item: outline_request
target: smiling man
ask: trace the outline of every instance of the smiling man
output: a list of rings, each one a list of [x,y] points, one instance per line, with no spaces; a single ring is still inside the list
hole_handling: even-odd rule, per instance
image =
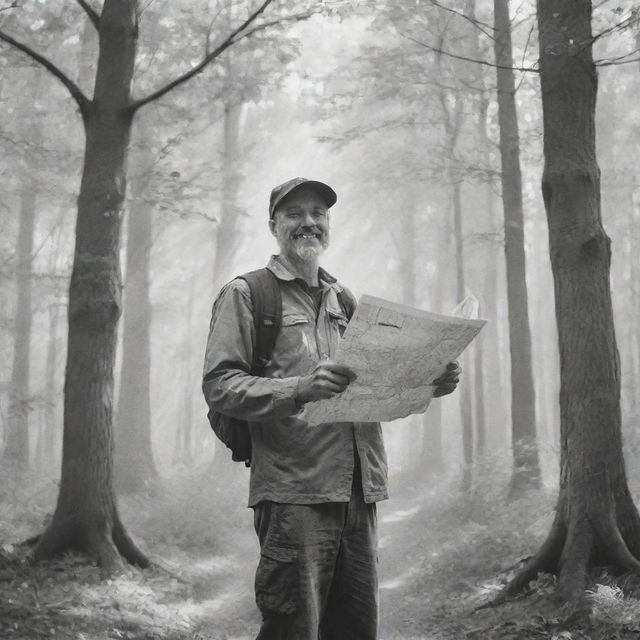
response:
[[[337,200],[334,190],[322,182],[296,178],[272,189],[269,207],[269,228],[279,244],[280,254],[272,257],[258,279],[247,273],[224,286],[214,304],[205,360],[203,392],[213,414],[227,419],[231,429],[249,428],[251,465],[249,505],[254,509],[254,524],[262,552],[255,578],[256,601],[263,618],[258,640],[376,640],[378,622],[376,502],[387,498],[387,465],[379,423],[336,423],[309,426],[297,416],[305,403],[342,394],[354,377],[353,372],[331,360],[355,305],[352,295],[319,265],[320,255],[329,245],[330,209]],[[436,381],[436,396],[453,392],[458,382],[459,368],[453,363],[448,373]],[[277,329],[266,357],[255,358],[263,350],[262,315]],[[277,299],[276,318],[255,311],[265,297]]]

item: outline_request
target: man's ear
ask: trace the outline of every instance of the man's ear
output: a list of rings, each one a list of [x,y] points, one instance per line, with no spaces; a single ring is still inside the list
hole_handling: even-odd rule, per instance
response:
[[[271,232],[274,237],[276,236],[276,232],[275,227],[276,227],[274,218],[271,218],[269,221],[269,228]]]

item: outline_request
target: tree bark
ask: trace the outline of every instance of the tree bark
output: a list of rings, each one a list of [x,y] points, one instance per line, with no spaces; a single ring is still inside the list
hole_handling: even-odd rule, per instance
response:
[[[19,473],[27,470],[29,463],[30,357],[32,315],[32,284],[31,271],[36,212],[36,190],[33,183],[25,177],[25,182],[20,197],[19,225],[16,254],[16,279],[17,299],[15,321],[15,337],[8,414],[8,428],[4,460],[13,466],[14,470]]]
[[[614,328],[609,279],[611,254],[610,243],[602,225],[600,205],[600,178],[595,149],[595,114],[597,79],[592,56],[591,1],[546,0],[538,3],[545,162],[542,187],[548,222],[560,353],[561,466],[559,495],[555,520],[545,544],[498,597],[502,600],[518,591],[541,571],[558,573],[558,592],[565,599],[578,604],[583,600],[587,574],[592,563],[607,563],[616,569],[640,575],[640,519],[628,488],[622,451],[620,408],[620,367]]]
[[[498,109],[504,217],[506,270],[511,364],[512,428],[513,472],[509,491],[510,497],[516,497],[528,488],[540,486],[540,474],[536,433],[535,399],[525,264],[524,224],[521,174],[519,152],[519,136],[515,97],[515,86],[511,40],[511,28],[508,0],[494,0],[495,34],[495,56],[497,66]]]
[[[116,487],[119,493],[130,493],[142,490],[157,474],[153,457],[151,434],[151,403],[150,398],[151,346],[150,253],[152,242],[152,203],[145,201],[144,197],[153,163],[153,156],[148,147],[150,136],[146,127],[142,127],[140,159],[137,178],[133,180],[127,228],[126,271],[121,374],[116,424],[115,461]]]
[[[68,347],[64,395],[64,425],[62,475],[57,505],[52,521],[40,538],[34,550],[35,560],[45,559],[71,548],[82,551],[93,557],[107,572],[121,568],[122,556],[132,563],[145,566],[149,563],[126,534],[118,516],[113,487],[113,378],[117,324],[121,309],[121,279],[119,265],[120,230],[126,185],[126,160],[133,113],[128,109],[137,42],[137,2],[133,0],[106,0],[100,20],[99,49],[94,98],[82,110],[86,139],[83,171],[78,202],[75,251],[69,294],[68,329]]]

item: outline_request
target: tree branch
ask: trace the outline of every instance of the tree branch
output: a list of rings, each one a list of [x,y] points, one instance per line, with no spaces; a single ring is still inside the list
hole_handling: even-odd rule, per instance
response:
[[[420,41],[398,30],[398,33],[403,37],[410,40],[416,44],[438,54],[444,55],[452,58],[477,64],[500,69],[507,69],[517,71],[539,73],[539,70],[534,67],[518,67],[503,65],[499,65],[483,60],[468,57],[452,53],[444,50],[438,47],[434,47],[426,43]]]
[[[76,0],[77,4],[79,4],[85,12],[92,23],[97,30],[99,30],[100,24],[100,15],[90,6],[86,0]]]
[[[640,56],[635,58],[627,59],[619,59],[596,61],[593,65],[597,67],[615,66],[633,63],[636,62],[640,62]]]
[[[28,46],[16,40],[1,30],[0,31],[0,39],[6,42],[21,51],[44,67],[66,87],[80,108],[81,113],[85,113],[90,101],[81,90],[66,74],[47,58],[36,52]]]
[[[495,37],[488,32],[490,31],[495,31],[494,27],[475,18],[473,18],[461,12],[449,7],[443,5],[437,0],[430,0],[432,5],[446,11],[454,14],[466,20],[488,37],[495,41]]]
[[[191,69],[169,82],[159,89],[140,99],[134,101],[130,104],[129,109],[133,113],[143,106],[158,99],[199,73],[222,53],[236,42],[250,36],[257,31],[265,28],[273,23],[258,26],[242,35],[242,32],[256,20],[274,0],[264,0],[262,4],[238,27],[232,31],[224,41],[212,51],[206,54],[200,62]]]
[[[6,6],[0,8],[0,12],[10,10],[15,8],[19,8],[18,0],[14,0],[10,5]]]

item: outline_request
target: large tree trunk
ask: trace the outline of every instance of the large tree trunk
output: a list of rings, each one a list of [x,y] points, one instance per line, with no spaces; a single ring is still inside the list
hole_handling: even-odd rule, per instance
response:
[[[525,265],[523,206],[519,148],[519,135],[515,99],[515,87],[511,41],[511,28],[508,0],[494,0],[495,24],[495,56],[497,65],[498,109],[504,214],[505,246],[511,367],[513,473],[510,488],[510,496],[516,496],[526,489],[540,484],[540,474],[536,433],[535,400]]]
[[[20,198],[20,216],[16,255],[16,279],[17,299],[15,319],[15,337],[12,372],[11,376],[6,447],[4,453],[5,462],[11,464],[17,472],[25,472],[29,463],[29,395],[31,330],[32,322],[32,282],[31,271],[36,209],[36,189],[28,180],[23,187]]]
[[[122,357],[120,388],[118,399],[115,468],[117,492],[128,493],[142,490],[156,474],[153,456],[151,436],[150,395],[151,350],[150,252],[152,241],[152,204],[146,201],[144,197],[153,163],[153,156],[148,148],[148,130],[144,126],[140,142],[143,147],[139,155],[138,174],[132,185],[132,195],[128,214]]]
[[[121,282],[119,264],[120,231],[126,184],[126,161],[132,118],[129,103],[137,40],[137,3],[133,0],[105,0],[100,22],[100,44],[94,98],[83,110],[86,140],[83,174],[79,193],[75,251],[69,295],[69,333],[64,398],[64,427],[62,472],[58,501],[52,521],[41,537],[34,551],[36,559],[48,558],[70,548],[82,551],[93,557],[107,572],[121,567],[123,556],[130,562],[144,566],[148,562],[126,534],[117,511],[113,487],[113,377],[117,324],[121,309]]]
[[[640,574],[640,519],[628,489],[622,451],[620,409],[620,369],[614,329],[609,279],[611,249],[601,221],[599,172],[595,149],[595,112],[597,80],[592,57],[591,3],[587,1],[547,0],[538,3],[545,160],[542,187],[548,221],[560,352],[561,465],[560,488],[555,520],[542,548],[506,588],[501,597],[511,596],[541,571],[559,573],[559,592],[570,601],[583,600],[587,570],[592,562],[607,562],[615,568]]]

